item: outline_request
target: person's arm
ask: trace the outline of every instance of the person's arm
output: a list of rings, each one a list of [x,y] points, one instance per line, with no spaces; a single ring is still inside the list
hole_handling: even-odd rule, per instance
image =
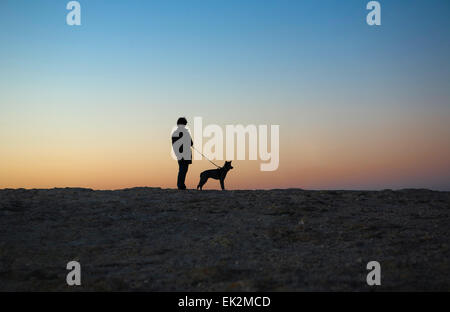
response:
[[[183,133],[181,132],[175,131],[172,135],[172,145],[177,141],[183,136]]]

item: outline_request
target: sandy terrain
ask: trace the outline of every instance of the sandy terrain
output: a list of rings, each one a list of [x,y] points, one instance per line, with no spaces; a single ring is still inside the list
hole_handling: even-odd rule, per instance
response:
[[[380,261],[382,270],[382,286],[376,286],[376,290],[450,290],[450,192],[435,192],[426,190],[374,191],[305,191],[297,189],[262,191],[181,191],[153,188],[140,188],[112,191],[67,188],[43,190],[0,190],[0,291],[31,290],[37,291],[60,290],[224,291],[232,290],[254,291],[375,290],[366,285],[366,263],[372,260]],[[66,263],[74,259],[81,263],[82,286],[68,287],[66,283]]]

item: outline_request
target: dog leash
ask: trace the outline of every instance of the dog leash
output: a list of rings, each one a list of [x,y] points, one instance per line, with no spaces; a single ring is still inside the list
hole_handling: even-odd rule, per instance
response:
[[[192,147],[192,148],[204,157],[211,163],[216,166],[216,167],[220,169],[221,168],[223,168],[219,166],[212,161],[202,153],[199,151],[193,146]]]

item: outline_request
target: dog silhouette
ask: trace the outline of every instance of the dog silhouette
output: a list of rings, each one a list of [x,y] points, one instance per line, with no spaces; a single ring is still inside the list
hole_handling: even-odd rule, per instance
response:
[[[234,169],[231,165],[231,161],[225,161],[225,163],[223,167],[217,169],[213,169],[204,171],[200,174],[200,179],[199,183],[197,187],[197,191],[198,189],[202,190],[203,185],[206,183],[209,178],[220,180],[220,183],[222,190],[225,190],[224,183],[224,181],[229,170]]]

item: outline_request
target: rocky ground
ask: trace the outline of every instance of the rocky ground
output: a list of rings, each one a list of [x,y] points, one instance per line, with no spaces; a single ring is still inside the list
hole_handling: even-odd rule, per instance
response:
[[[53,291],[80,290],[111,291],[300,291],[433,290],[450,291],[450,192],[436,192],[427,190],[373,191],[307,191],[296,189],[261,191],[182,191],[154,188],[137,188],[113,191],[68,188],[41,190],[0,190],[0,291]],[[381,263],[382,285],[375,288],[366,285],[366,264],[373,259]],[[68,287],[66,283],[66,264],[72,260],[80,261],[82,286]]]

